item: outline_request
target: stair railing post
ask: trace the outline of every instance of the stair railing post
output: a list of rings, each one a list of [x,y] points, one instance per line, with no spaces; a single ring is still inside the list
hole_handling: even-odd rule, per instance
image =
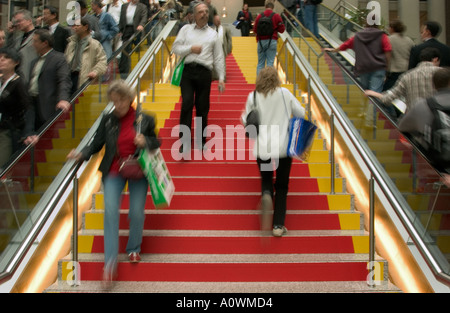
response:
[[[297,92],[296,75],[296,57],[295,59],[296,54],[294,52],[293,57],[293,65],[292,69],[293,73],[293,81],[294,87],[293,85],[294,96],[297,97]]]
[[[307,84],[308,95],[307,106],[307,115],[310,121],[311,119],[311,77],[308,77]]]
[[[152,92],[152,102],[155,102],[155,97],[156,79],[156,55],[153,55],[153,63],[152,68],[153,66],[152,73]]]
[[[369,275],[372,275],[375,269],[375,190],[374,192],[375,185],[375,181],[372,173],[369,182],[369,271]],[[368,287],[375,287],[374,279],[368,278]]]
[[[285,63],[286,79],[286,84],[289,80],[288,74],[289,76],[288,67],[288,51],[287,46],[284,47],[285,53]]]
[[[73,179],[73,225],[72,248],[72,269],[73,277],[72,286],[79,286],[79,272],[80,268],[78,262],[78,178],[76,173]]]
[[[335,121],[335,116],[334,112],[332,112],[330,118],[330,146],[331,176],[331,194],[334,195],[335,193],[335,137],[335,129],[334,125]]]

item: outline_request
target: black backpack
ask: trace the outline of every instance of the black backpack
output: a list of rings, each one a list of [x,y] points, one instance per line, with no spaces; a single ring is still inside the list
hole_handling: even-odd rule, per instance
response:
[[[263,14],[265,13],[261,13],[260,16],[257,27],[256,32],[259,37],[264,36],[272,36],[274,32],[274,29],[272,19],[275,13],[276,12],[272,12],[270,16],[268,17]]]
[[[425,138],[429,144],[429,156],[432,162],[436,164],[437,166],[445,169],[450,167],[450,109],[444,107],[437,102],[434,97],[432,97],[427,99],[427,103],[433,115],[433,122],[428,134],[425,134]]]

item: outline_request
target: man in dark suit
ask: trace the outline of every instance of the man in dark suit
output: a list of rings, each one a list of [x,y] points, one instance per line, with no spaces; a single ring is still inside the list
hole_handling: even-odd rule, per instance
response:
[[[126,3],[122,5],[121,10],[119,24],[119,30],[122,35],[122,41],[124,45],[132,36],[132,35],[138,31],[142,31],[147,22],[147,8],[144,4],[139,2],[139,0],[131,0],[131,2]],[[130,52],[132,49],[132,44],[130,44],[123,49],[127,53],[122,53],[119,64],[119,68],[122,78],[125,79],[130,71],[131,67],[131,59],[125,54]],[[132,15],[130,14],[127,15],[127,11],[134,12],[133,18],[128,18]]]
[[[71,35],[71,30],[63,26],[59,23],[58,16],[58,11],[55,7],[49,6],[45,6],[43,12],[43,20],[45,24],[45,28],[48,29],[53,36],[54,40],[54,44],[53,49],[59,52],[64,53],[68,42],[68,39]]]
[[[39,57],[32,62],[31,67],[29,87],[29,93],[33,100],[33,104],[35,120],[35,130],[39,129],[59,108],[65,111],[70,109],[70,102],[71,83],[69,67],[64,54],[58,52],[53,49],[53,38],[49,31],[44,29],[38,29],[33,36],[33,45]]]
[[[423,43],[412,48],[411,50],[409,64],[409,69],[415,68],[420,62],[420,54],[422,50],[429,47],[436,48],[440,51],[441,55],[441,60],[440,67],[450,67],[450,47],[438,41],[435,37],[437,37],[441,30],[441,26],[437,22],[433,22],[429,21],[424,24],[421,28],[421,36]]]

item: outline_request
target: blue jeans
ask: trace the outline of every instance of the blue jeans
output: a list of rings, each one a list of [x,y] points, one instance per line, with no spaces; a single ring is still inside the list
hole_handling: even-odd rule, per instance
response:
[[[371,90],[376,92],[381,93],[383,92],[383,88],[386,75],[386,71],[384,70],[380,70],[372,72],[361,74],[359,76],[360,81],[363,88],[367,90]]]
[[[268,66],[273,67],[277,51],[277,40],[273,39],[268,39],[266,40],[260,40],[257,44],[258,46],[257,51],[258,55],[257,76],[261,70],[267,65]]]
[[[317,6],[315,5],[304,5],[303,10],[304,8],[304,19],[306,28],[310,30],[318,39],[319,36],[318,24],[317,11]]]
[[[119,175],[109,175],[103,177],[104,197],[105,210],[104,217],[104,244],[105,270],[113,271],[117,265],[117,259],[119,248],[119,211],[122,198],[122,192],[127,181]],[[130,201],[128,219],[129,217],[129,236],[126,251],[127,253],[140,252],[140,248],[142,241],[143,230],[145,217],[144,209],[147,196],[148,183],[145,177],[139,180],[128,180],[129,197]]]

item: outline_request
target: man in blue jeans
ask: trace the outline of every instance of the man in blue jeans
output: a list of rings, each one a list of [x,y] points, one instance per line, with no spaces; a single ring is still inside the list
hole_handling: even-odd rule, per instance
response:
[[[310,0],[299,0],[304,2],[303,6],[304,14],[304,19],[306,28],[308,28],[314,36],[318,38],[319,37],[318,24],[317,9],[317,5],[312,3]]]
[[[275,58],[277,51],[277,45],[278,33],[283,33],[285,30],[285,25],[283,24],[281,16],[278,14],[273,12],[274,4],[270,0],[266,0],[265,7],[265,11],[257,17],[254,24],[254,28],[257,32],[256,38],[258,43],[258,51],[257,49],[258,57],[257,74],[266,66],[273,66]],[[263,14],[264,15],[269,18],[272,14],[272,25],[273,31],[272,35],[259,35],[258,32],[258,24]]]

